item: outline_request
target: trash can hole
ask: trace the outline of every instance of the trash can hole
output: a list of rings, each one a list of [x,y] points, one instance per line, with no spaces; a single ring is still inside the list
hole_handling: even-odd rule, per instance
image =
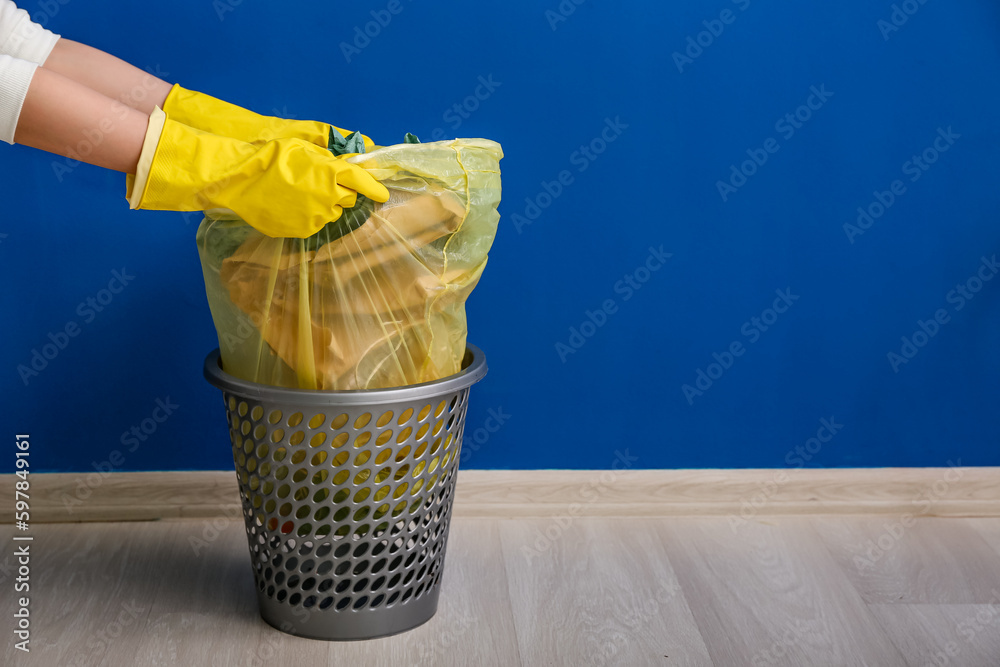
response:
[[[287,596],[287,591],[283,589],[282,589],[277,592],[276,598],[279,602],[284,601]]]
[[[272,410],[268,417],[268,420],[272,425],[277,424],[281,420],[282,416],[282,412],[279,410]]]
[[[396,463],[401,463],[410,454],[411,450],[411,446],[407,445],[400,449],[395,458]]]
[[[330,425],[330,429],[337,430],[343,427],[348,421],[350,417],[345,413],[343,413],[333,420]]]
[[[332,545],[328,544],[322,544],[317,548],[316,553],[316,558],[323,558],[332,551]]]
[[[372,592],[378,591],[385,582],[385,577],[381,576],[375,580],[372,584],[371,588]]]
[[[427,442],[423,442],[419,444],[414,455],[414,459],[420,459],[423,455],[427,448]]]
[[[287,585],[289,588],[293,588],[298,587],[300,582],[300,577],[296,574],[292,574],[288,579]]]
[[[317,592],[325,592],[329,590],[333,587],[333,583],[334,583],[332,579],[324,579],[317,588]]]
[[[318,413],[312,417],[308,423],[308,426],[313,429],[320,428],[324,423],[326,419],[326,414]]]
[[[432,407],[429,403],[423,407],[418,415],[417,420],[419,422],[423,421],[429,415]]]
[[[363,428],[370,422],[372,417],[371,413],[366,412],[362,414],[355,419],[354,426],[355,429],[359,429]]]
[[[358,593],[365,589],[369,582],[368,578],[363,578],[357,581],[353,589],[353,592]]]
[[[325,442],[327,438],[327,434],[324,432],[319,432],[314,434],[310,440],[310,446],[314,448],[317,447],[322,446]],[[324,454],[324,461],[325,459],[325,452],[319,452]]]
[[[402,562],[403,559],[402,556],[396,556],[391,563],[388,569],[389,571],[393,571],[397,569]]]
[[[303,602],[303,607],[307,608],[311,608],[316,604],[317,600],[316,596],[308,596]]]
[[[419,428],[415,437],[416,440],[420,440],[424,438],[428,432],[430,428],[430,422],[424,424]]]
[[[388,540],[383,540],[378,543],[372,548],[372,555],[377,556],[385,550],[388,546]]]
[[[335,574],[338,576],[342,576],[350,570],[351,566],[350,562],[345,561],[338,564],[335,570]]]
[[[342,610],[349,606],[351,602],[351,597],[347,597],[341,599],[337,604],[337,610]]]
[[[309,495],[309,487],[305,486],[297,488],[295,493],[293,497],[296,501],[302,501],[307,499]]]
[[[303,591],[309,591],[315,586],[316,582],[315,578],[309,577],[303,581],[302,586]]]
[[[337,435],[334,438],[331,442],[331,447],[334,449],[340,448],[349,441],[349,434],[346,432],[342,432]]]
[[[308,475],[307,469],[302,468],[298,468],[293,475],[292,480],[295,483],[300,483],[305,480]]]
[[[388,424],[392,420],[394,413],[390,410],[383,413],[376,422],[376,426],[381,428]]]
[[[376,446],[380,447],[384,445],[389,442],[393,435],[393,430],[389,429],[380,433],[375,442]]]
[[[387,558],[383,558],[378,560],[372,568],[372,574],[376,574],[382,569],[383,569],[387,562]]]
[[[414,589],[410,588],[404,594],[401,601],[402,602],[404,603],[408,601],[411,596],[412,596],[413,590]]]
[[[240,401],[238,408],[238,413],[240,417],[246,416],[248,409],[248,404],[244,401]]]
[[[283,429],[278,428],[271,432],[270,438],[272,442],[276,444],[280,442],[284,438],[284,433]],[[281,460],[277,456],[277,452],[274,460]]]
[[[338,583],[335,592],[339,594],[347,590],[350,586],[351,581],[349,579],[343,580]]]
[[[267,587],[267,593],[268,597],[274,597],[275,590],[275,586],[272,585]]]
[[[334,597],[327,597],[320,603],[319,607],[322,611],[328,608],[333,604]]]
[[[357,600],[354,605],[354,609],[361,609],[366,605],[368,600],[367,596],[363,596]]]
[[[370,432],[364,431],[357,436],[354,443],[354,447],[357,448],[364,447],[370,441],[372,436]]]
[[[321,488],[314,494],[313,501],[315,503],[320,503],[326,500],[329,495],[329,489],[325,488]],[[317,519],[319,519],[319,511],[316,512]],[[322,509],[327,509],[325,508],[319,508]]]
[[[388,599],[387,604],[387,606],[392,606],[399,597],[400,593],[398,591],[393,593],[392,593]]]
[[[279,571],[274,577],[274,582],[279,585],[283,584],[285,577],[286,576],[284,572]]]
[[[413,430],[412,427],[408,426],[402,430],[396,438],[397,444],[402,444],[408,440]]]
[[[356,575],[362,574],[367,569],[369,565],[369,561],[365,560],[357,564],[353,570],[353,574]]]
[[[371,606],[373,609],[378,607],[383,601],[385,597],[385,596],[380,594],[374,598],[371,604]]]
[[[415,411],[411,408],[407,408],[400,416],[397,422],[398,425],[402,425],[409,420],[412,416]]]
[[[294,605],[298,605],[302,598],[301,594],[296,592],[297,593],[292,594],[289,600],[289,604]]]
[[[303,418],[302,412],[296,412],[289,416],[287,423],[287,426],[294,427],[300,424]]]
[[[388,588],[393,588],[397,585],[401,578],[401,574],[396,574],[389,580]]]

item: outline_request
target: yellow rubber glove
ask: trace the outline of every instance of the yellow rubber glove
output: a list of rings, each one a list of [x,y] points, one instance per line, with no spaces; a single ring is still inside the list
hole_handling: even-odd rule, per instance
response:
[[[310,236],[341,216],[343,208],[355,206],[358,192],[378,202],[386,202],[390,193],[385,187],[363,169],[331,154],[328,150],[299,138],[283,138],[257,145],[203,131],[175,121],[158,108],[151,116],[136,175],[127,177],[129,205],[134,209],[182,211],[201,211],[220,208],[230,210],[267,236],[303,238]]]
[[[260,115],[246,109],[198,92],[185,89],[175,84],[164,102],[163,109],[171,119],[202,130],[259,145],[275,139],[299,138],[324,148],[329,147],[331,128],[346,137],[351,132],[317,121],[300,121]],[[371,139],[363,135],[366,151],[372,151],[374,144]]]

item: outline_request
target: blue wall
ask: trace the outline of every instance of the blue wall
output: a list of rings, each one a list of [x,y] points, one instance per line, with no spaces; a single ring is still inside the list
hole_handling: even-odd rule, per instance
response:
[[[505,147],[502,225],[486,273],[469,304],[470,339],[486,350],[492,371],[473,393],[463,466],[485,468],[609,468],[626,449],[631,467],[914,466],[999,465],[1000,284],[992,260],[1000,254],[998,135],[998,5],[984,0],[918,3],[862,2],[778,4],[754,0],[586,2],[540,2],[485,0],[479,3],[399,1],[397,14],[366,44],[355,32],[391,3],[285,2],[282,16],[261,0],[181,0],[165,3],[45,3],[23,1],[21,6],[48,16],[48,26],[182,83],[264,112],[329,120],[392,144],[405,134],[493,138]],[[197,469],[226,469],[232,465],[220,395],[201,378],[202,359],[216,345],[194,241],[198,217],[127,210],[123,176],[83,165],[57,179],[50,156],[21,147],[0,147],[3,198],[0,245],[4,333],[0,356],[3,433],[32,433],[35,471]],[[17,369],[69,324],[80,328],[42,372],[24,382]],[[178,407],[145,441],[121,439],[167,399]],[[135,277],[98,312],[86,299],[101,296],[117,269]],[[495,434],[485,430],[491,411],[505,415]],[[12,470],[13,447],[0,466]]]

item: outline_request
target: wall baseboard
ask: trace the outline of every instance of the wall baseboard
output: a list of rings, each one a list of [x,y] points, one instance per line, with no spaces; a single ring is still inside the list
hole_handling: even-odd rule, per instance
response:
[[[1000,467],[944,468],[654,470],[594,471],[550,470],[510,471],[461,470],[454,509],[455,516],[505,518],[570,516],[651,517],[706,515],[751,517],[784,514],[868,514],[991,517],[1000,516]],[[32,522],[122,521],[195,518],[240,517],[236,477],[232,471],[189,472],[95,473],[31,473],[30,510]],[[15,503],[15,475],[2,475],[0,485],[0,523],[12,523]]]

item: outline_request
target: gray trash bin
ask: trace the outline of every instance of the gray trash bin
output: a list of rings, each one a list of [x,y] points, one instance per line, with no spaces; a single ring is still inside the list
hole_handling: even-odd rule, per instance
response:
[[[205,358],[205,378],[223,391],[261,615],[271,625],[290,634],[325,640],[369,639],[398,633],[427,622],[436,612],[470,387],[487,373],[485,357],[479,349],[469,344],[461,372],[438,381],[398,388],[360,391],[315,391],[278,388],[241,380],[222,371],[218,349]]]

